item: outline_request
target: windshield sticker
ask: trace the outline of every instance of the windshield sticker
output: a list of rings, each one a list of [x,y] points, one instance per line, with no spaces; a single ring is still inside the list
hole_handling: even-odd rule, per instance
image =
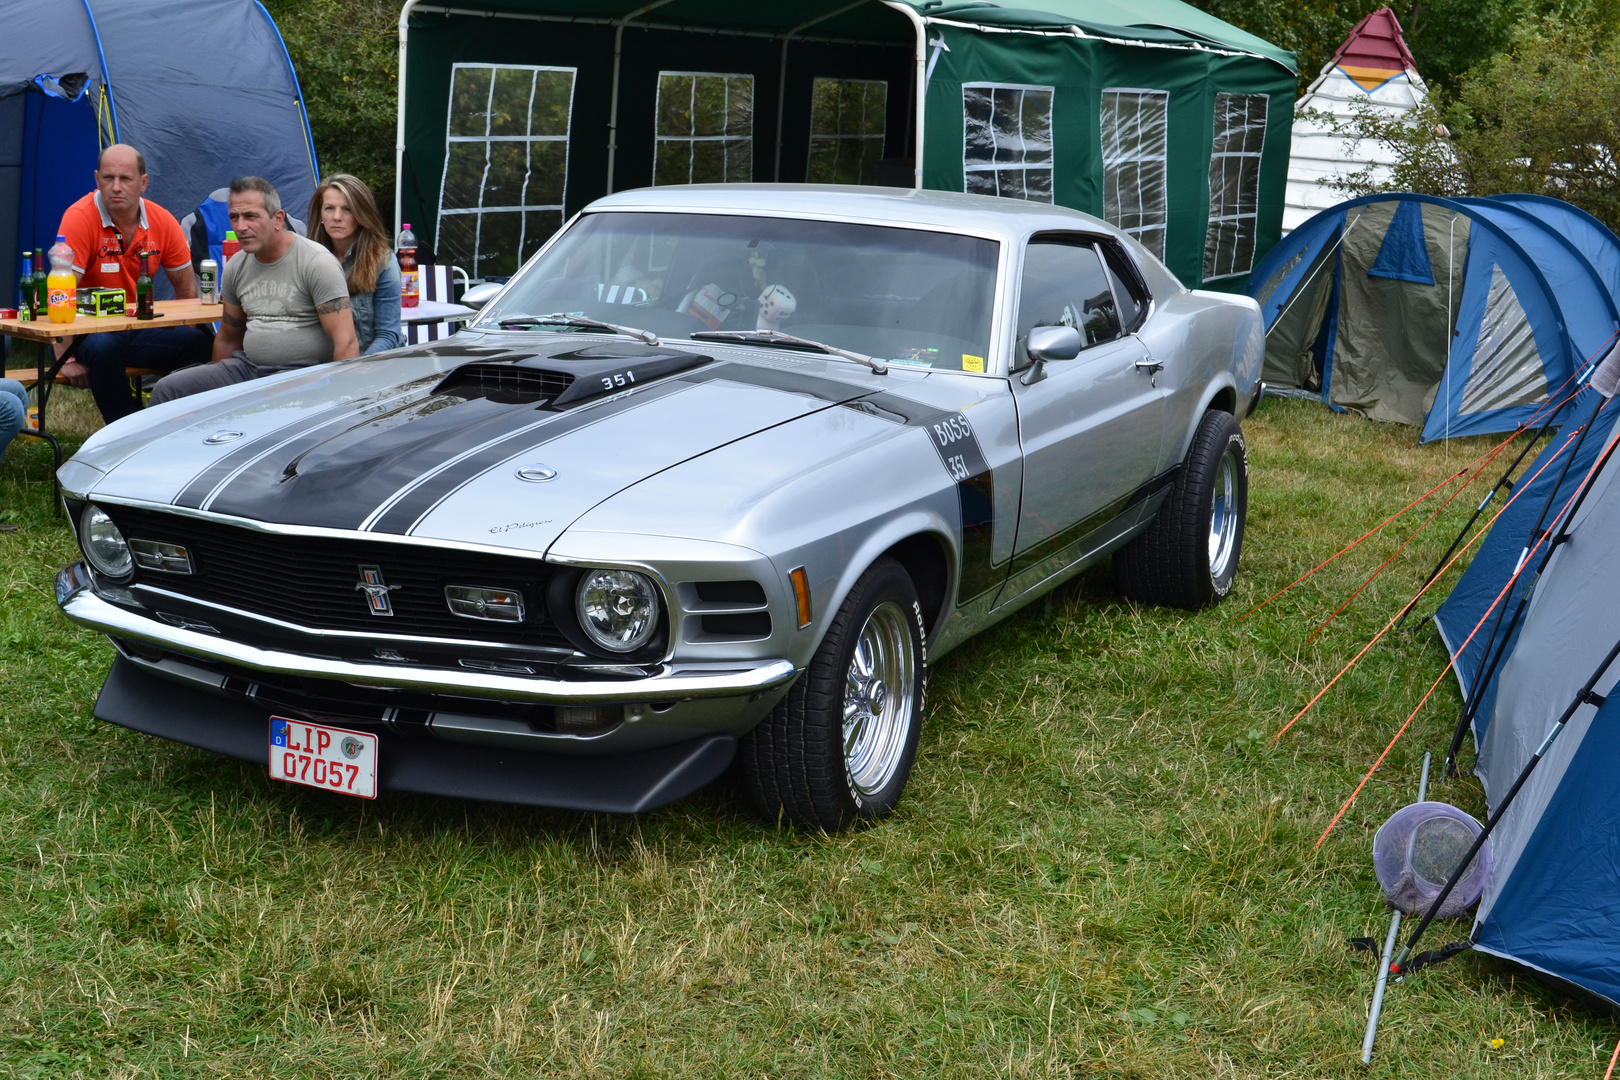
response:
[[[964,353],[962,355],[962,370],[966,372],[980,373],[984,373],[985,369],[985,362],[983,357]]]

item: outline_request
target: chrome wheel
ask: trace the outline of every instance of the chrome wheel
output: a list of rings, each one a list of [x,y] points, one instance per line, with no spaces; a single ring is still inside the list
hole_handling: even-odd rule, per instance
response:
[[[1208,542],[1209,571],[1211,578],[1220,581],[1227,574],[1235,547],[1240,523],[1237,496],[1241,465],[1235,449],[1229,446],[1220,459],[1212,489],[1212,498]]]
[[[845,764],[851,784],[862,796],[873,797],[887,787],[904,757],[912,724],[917,674],[906,610],[893,601],[886,601],[873,610],[862,627],[846,675],[842,729]]]

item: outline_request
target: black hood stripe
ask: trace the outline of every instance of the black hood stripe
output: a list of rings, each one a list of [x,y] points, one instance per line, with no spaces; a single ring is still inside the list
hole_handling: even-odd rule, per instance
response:
[[[558,414],[548,423],[527,428],[462,457],[448,467],[439,470],[425,482],[415,484],[366,527],[369,532],[409,535],[432,511],[466,485],[502,463],[571,433],[688,389],[679,379],[657,384],[577,410]]]
[[[443,398],[416,403],[419,414],[389,426],[369,427],[373,422],[388,419],[388,414],[364,418],[341,429],[312,432],[242,471],[210,501],[208,509],[221,513],[292,524],[354,530],[379,506],[451,458],[545,424],[555,414],[478,399]]]
[[[173,501],[173,505],[196,509],[202,509],[211,495],[241,469],[303,435],[328,425],[353,418],[365,409],[397,402],[439,381],[437,375],[430,379],[416,380],[382,393],[351,400],[307,416],[236,447],[194,477]]]

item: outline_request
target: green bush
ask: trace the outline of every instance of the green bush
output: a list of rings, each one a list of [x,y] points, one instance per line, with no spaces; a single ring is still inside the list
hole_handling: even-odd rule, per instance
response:
[[[358,176],[372,187],[385,221],[393,220],[397,99],[397,32],[399,5],[395,0],[265,0],[266,7],[277,22],[297,71],[307,109],[322,175],[345,172]],[[303,206],[292,210],[303,217]]]

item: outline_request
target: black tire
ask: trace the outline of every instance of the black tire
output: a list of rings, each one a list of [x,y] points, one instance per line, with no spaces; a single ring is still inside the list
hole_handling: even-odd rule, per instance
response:
[[[1224,411],[1210,411],[1201,419],[1182,469],[1148,529],[1113,555],[1116,588],[1127,597],[1143,603],[1196,610],[1224,597],[1231,588],[1241,552],[1247,505],[1247,475],[1246,444],[1237,419]],[[1223,525],[1218,544],[1213,542],[1213,525]]]
[[[833,832],[860,820],[876,820],[889,814],[897,806],[915,756],[926,697],[927,674],[924,623],[917,592],[907,572],[891,557],[877,560],[855,584],[805,671],[769,715],[741,741],[737,760],[744,788],[758,813],[769,822],[785,821],[801,828]],[[888,671],[891,659],[910,679],[893,676],[890,681],[909,684],[909,691],[890,695],[882,678],[874,677],[859,687],[855,659],[865,634],[865,658]],[[854,749],[846,753],[846,708],[857,709]]]

